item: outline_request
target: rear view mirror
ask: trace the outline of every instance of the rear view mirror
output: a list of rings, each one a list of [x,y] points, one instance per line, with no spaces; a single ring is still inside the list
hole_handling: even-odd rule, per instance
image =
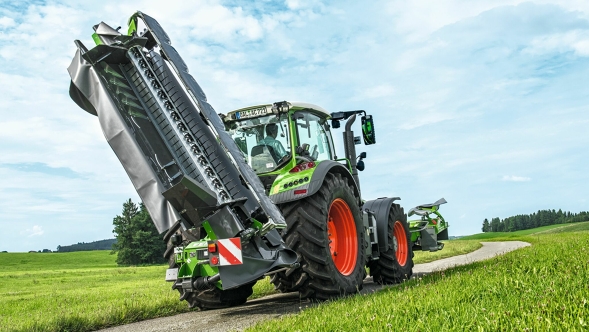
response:
[[[361,117],[361,123],[364,141],[365,146],[366,145],[370,145],[375,143],[375,134],[373,122],[373,119],[371,115],[366,115]]]

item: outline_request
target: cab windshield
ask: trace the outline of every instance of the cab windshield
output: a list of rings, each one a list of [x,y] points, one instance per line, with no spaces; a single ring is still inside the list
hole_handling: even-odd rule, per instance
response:
[[[266,116],[247,119],[227,124],[227,130],[237,144],[248,163],[257,174],[266,173],[277,169],[285,164],[290,160],[291,154],[289,137],[287,115],[282,115],[280,119],[275,114]]]
[[[294,117],[296,118],[296,133],[300,146],[308,145],[308,150],[306,151],[312,160],[330,160],[332,159],[330,139],[330,135],[328,135],[328,126],[326,126],[326,119],[309,112],[297,112]]]

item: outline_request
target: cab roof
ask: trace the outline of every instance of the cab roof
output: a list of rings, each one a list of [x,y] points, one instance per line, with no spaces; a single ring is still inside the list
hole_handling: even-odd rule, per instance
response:
[[[331,114],[326,110],[319,106],[313,104],[300,102],[286,102],[289,104],[290,110],[300,110],[305,109],[315,111],[320,114],[327,118],[331,118]],[[258,109],[263,107],[270,108],[274,105],[272,104],[262,104],[260,105],[250,106],[234,110],[227,113],[228,119],[229,121],[229,115],[233,114],[237,112],[253,109]]]

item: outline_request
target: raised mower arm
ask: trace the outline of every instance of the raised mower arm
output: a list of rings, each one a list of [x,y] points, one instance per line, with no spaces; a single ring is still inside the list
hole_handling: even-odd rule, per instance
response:
[[[102,22],[96,26],[94,36],[97,46],[89,50],[77,40],[78,49],[68,71],[71,77],[70,96],[81,108],[97,116],[107,141],[121,162],[159,231],[163,232],[180,223],[183,229],[203,227],[209,238],[218,239],[239,238],[241,243],[243,267],[219,264],[217,274],[208,276],[208,281],[224,289],[237,287],[257,279],[271,270],[296,264],[296,254],[285,246],[275,229],[286,227],[285,220],[273,202],[265,195],[262,184],[256,175],[244,162],[238,147],[224,129],[223,123],[206,99],[205,94],[188,71],[186,65],[171,44],[170,40],[156,20],[138,11],[130,20],[130,35],[123,35]],[[194,268],[189,275],[183,274],[182,287],[189,291],[203,284],[201,269]],[[140,23],[146,27],[145,32],[138,36],[135,30]]]
[[[409,220],[410,233],[412,234],[411,239],[414,244],[414,250],[434,251],[441,250],[445,245],[438,240],[448,240],[448,224],[439,212],[439,206],[448,202],[443,198],[433,203],[419,205],[409,210],[408,216],[416,215],[421,217],[421,220]]]

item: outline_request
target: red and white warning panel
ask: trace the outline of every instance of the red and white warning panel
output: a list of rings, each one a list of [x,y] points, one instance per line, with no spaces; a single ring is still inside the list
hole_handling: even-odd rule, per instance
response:
[[[227,239],[221,239],[214,241],[210,241],[208,245],[209,252],[210,254],[209,261],[211,265],[218,266],[239,265],[243,263],[241,244],[240,238],[231,238]]]

